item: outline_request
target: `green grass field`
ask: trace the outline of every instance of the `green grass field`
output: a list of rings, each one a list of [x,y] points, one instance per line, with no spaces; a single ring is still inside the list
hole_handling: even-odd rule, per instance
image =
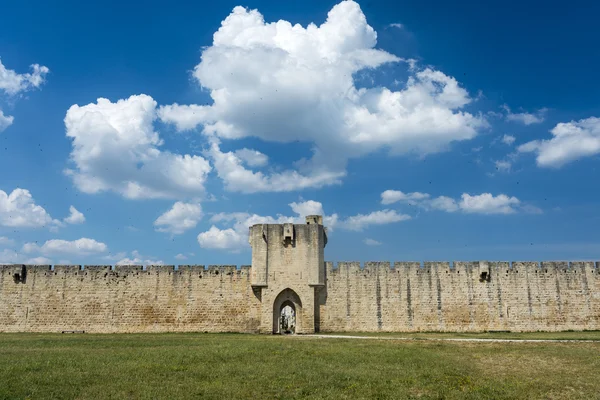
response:
[[[70,334],[0,334],[0,399],[175,399],[198,398],[227,399],[293,399],[297,398],[384,399],[420,398],[425,399],[485,399],[489,398],[532,399],[600,399],[600,342],[566,343],[487,343],[374,340],[266,336],[235,334],[120,334],[113,335]],[[600,333],[566,333],[575,339]],[[534,338],[536,333],[520,337]]]

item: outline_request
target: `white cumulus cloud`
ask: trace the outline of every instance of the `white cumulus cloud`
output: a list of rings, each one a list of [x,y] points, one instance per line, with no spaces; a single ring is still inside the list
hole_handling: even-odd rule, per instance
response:
[[[173,234],[181,234],[190,229],[195,227],[202,217],[202,208],[200,204],[196,203],[192,203],[176,202],[170,209],[158,217],[154,222],[155,229],[161,232],[165,232]]]
[[[176,103],[171,105],[161,106],[158,111],[158,115],[161,120],[166,123],[171,123],[175,125],[178,131],[184,131],[194,129],[197,125],[202,123],[206,118],[208,108],[198,105],[180,105]]]
[[[66,254],[73,255],[86,255],[102,253],[107,251],[108,247],[104,243],[88,238],[81,238],[72,241],[57,239],[48,240],[41,246],[32,242],[24,244],[22,250],[25,253],[40,253],[44,255],[53,255],[58,254],[62,255]]]
[[[365,215],[361,214],[349,217],[340,223],[345,229],[356,231],[361,231],[371,225],[380,225],[403,221],[404,221],[412,218],[408,215],[398,213],[394,210],[382,210],[380,211],[376,211]]]
[[[297,202],[290,203],[289,205],[294,213],[298,214],[300,218],[302,218],[311,215],[325,215],[323,208],[322,203],[311,200],[306,201],[302,202],[295,203]]]
[[[330,171],[326,169],[314,169],[311,173],[303,174],[295,170],[290,169],[285,171],[266,174],[260,171],[255,172],[243,166],[244,160],[237,154],[233,152],[222,152],[217,140],[213,139],[210,149],[205,154],[212,159],[215,168],[219,177],[224,181],[226,189],[230,191],[246,193],[267,192],[283,192],[308,188],[320,187],[336,183],[341,183],[340,178],[346,174],[342,172]]]
[[[386,190],[381,194],[382,204],[389,204],[400,202],[414,205],[426,210],[438,210],[448,212],[454,212],[461,211],[465,213],[486,214],[511,214],[520,211],[528,213],[541,213],[540,209],[534,206],[522,203],[517,197],[500,194],[495,196],[490,193],[484,193],[477,195],[471,195],[464,192],[459,200],[444,196],[439,196],[433,199],[429,194],[416,192],[414,193],[404,193],[400,191],[392,190]]]
[[[23,263],[25,264],[38,265],[49,265],[53,264],[52,259],[46,258],[48,257],[38,256],[40,257],[35,257],[28,259]]]
[[[103,98],[84,106],[72,105],[67,112],[65,122],[68,137],[73,139],[71,159],[76,167],[65,172],[72,177],[77,188],[86,193],[96,193],[104,191],[114,191],[129,199],[150,198],[175,198],[203,194],[205,181],[211,168],[207,160],[197,155],[181,155],[159,149],[163,142],[153,128],[156,117],[156,102],[149,96],[143,94],[119,100],[115,103]]]
[[[20,92],[35,88],[39,88],[45,80],[45,76],[50,71],[47,67],[36,64],[31,65],[32,72],[30,73],[19,74],[13,70],[7,69],[3,64],[0,58],[0,89],[11,95],[15,95]]]
[[[46,210],[42,207],[36,204],[30,192],[25,189],[18,188],[13,190],[10,194],[0,190],[0,226],[10,227],[31,228],[60,225],[60,221],[52,219]]]
[[[495,196],[489,193],[485,193],[472,196],[463,192],[459,205],[460,209],[467,213],[492,214],[511,214],[516,212],[514,207],[520,205],[520,200],[515,197],[510,197],[506,195],[502,194]]]
[[[297,160],[292,170],[268,174],[247,169],[242,164],[252,167],[239,152],[222,153],[215,139],[208,156],[212,158],[218,174],[228,190],[246,192],[288,191],[339,183],[344,176],[347,160],[367,154],[381,148],[390,148],[394,154],[414,153],[422,155],[446,150],[451,142],[470,139],[489,125],[482,116],[472,114],[462,109],[473,100],[456,79],[432,68],[416,69],[413,63],[376,48],[377,35],[355,1],[343,1],[331,9],[325,22],[320,25],[312,23],[305,27],[283,20],[268,23],[258,11],[236,6],[214,34],[212,45],[203,49],[200,62],[194,69],[193,76],[203,88],[209,90],[213,101],[212,105],[173,105],[161,107],[158,114],[164,122],[173,123],[180,130],[187,130],[201,124],[204,134],[225,139],[234,139],[255,136],[265,141],[292,143],[298,141],[312,143],[313,158]],[[405,62],[410,77],[398,91],[383,87],[358,88],[354,79],[356,73],[385,65]]]
[[[7,264],[21,264],[44,265],[49,265],[53,263],[52,260],[46,257],[39,256],[37,257],[28,257],[15,251],[11,249],[5,249],[0,252],[0,265]]]
[[[78,211],[74,206],[70,206],[70,214],[68,217],[64,218],[63,222],[70,224],[81,224],[85,222],[85,218],[84,214]]]
[[[559,123],[549,132],[553,135],[551,139],[539,140],[531,141],[518,147],[518,152],[532,152],[536,154],[536,162],[539,167],[560,168],[566,164],[577,160],[581,158],[588,157],[600,154],[600,118],[590,117],[590,118],[564,123]]]
[[[370,246],[378,246],[382,244],[382,243],[376,240],[369,238],[365,238],[363,242],[367,245]]]
[[[30,66],[32,72],[28,73],[20,74],[5,67],[0,58],[0,90],[12,96],[31,89],[38,88],[44,83],[46,74],[50,71],[47,67],[34,64]],[[14,123],[14,117],[4,114],[0,108],[0,133]]]
[[[392,190],[385,190],[381,195],[382,200],[381,203],[385,205],[392,204],[396,202],[401,201],[409,202],[413,201],[417,202],[429,198],[430,196],[429,194],[417,192],[409,193],[404,193],[400,191]]]
[[[248,235],[232,228],[220,229],[213,225],[208,231],[202,232],[196,237],[201,248],[238,251],[248,246]]]
[[[458,210],[459,206],[455,200],[447,196],[439,196],[425,202],[426,206],[434,210],[438,210],[448,212],[454,212]]]

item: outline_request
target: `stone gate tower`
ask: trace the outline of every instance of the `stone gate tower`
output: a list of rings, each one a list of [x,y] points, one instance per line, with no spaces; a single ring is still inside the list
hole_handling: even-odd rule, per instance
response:
[[[249,242],[252,248],[251,284],[255,294],[260,300],[260,331],[264,333],[270,332],[278,333],[282,308],[289,306],[294,310],[296,318],[295,333],[313,333],[319,330],[319,294],[325,285],[324,247],[327,243],[326,230],[323,225],[323,218],[319,215],[306,216],[306,224],[258,224],[250,227]]]

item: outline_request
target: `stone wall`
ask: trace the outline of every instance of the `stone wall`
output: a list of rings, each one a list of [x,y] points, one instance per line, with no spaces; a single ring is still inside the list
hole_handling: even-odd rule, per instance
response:
[[[340,332],[365,331],[490,331],[498,330],[525,331],[600,330],[600,263],[586,262],[544,262],[540,264],[529,262],[456,262],[451,267],[449,262],[414,263],[397,261],[392,269],[389,262],[366,262],[363,269],[358,262],[340,262],[335,269],[332,263],[326,263],[327,279],[326,291],[321,292],[320,331]]]
[[[168,331],[247,332],[257,331],[260,321],[259,310],[260,302],[255,296],[249,283],[250,267],[222,266],[179,266],[177,271],[173,266],[150,266],[143,270],[141,266],[118,266],[113,269],[109,266],[56,266],[52,270],[47,266],[0,266],[0,332],[28,331],[33,332],[56,332],[78,330],[89,332],[164,332]]]
[[[545,262],[541,263],[501,262],[455,262],[452,266],[446,262],[424,263],[396,262],[393,267],[388,262],[357,263],[339,263],[335,266],[328,262],[325,269],[325,287],[318,289],[316,298],[299,298],[304,307],[315,304],[316,327],[324,332],[381,331],[485,331],[489,330],[546,331],[600,329],[600,263],[584,262]],[[89,332],[154,332],[177,331],[222,332],[261,332],[261,315],[265,308],[273,309],[272,298],[261,307],[261,299],[251,287],[251,268],[230,266],[179,266],[177,270],[172,266],[118,266],[112,270],[110,266],[54,266],[0,266],[0,332],[56,332],[78,330]],[[277,280],[288,279],[282,275]]]

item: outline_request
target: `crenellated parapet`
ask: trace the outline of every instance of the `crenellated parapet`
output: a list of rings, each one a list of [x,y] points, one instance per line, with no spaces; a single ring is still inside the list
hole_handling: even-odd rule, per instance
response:
[[[574,274],[588,272],[597,275],[600,271],[600,261],[544,261],[540,262],[522,261],[427,261],[423,262],[407,261],[369,261],[365,262],[355,261],[342,261],[335,263],[327,260],[324,264],[328,274],[335,274],[349,272],[371,272],[379,270],[388,270],[397,272],[406,271],[412,271],[416,273],[430,273],[434,271],[461,274],[459,273],[492,272],[508,274],[523,274],[527,273],[542,274]],[[252,275],[252,265],[151,265],[65,265],[1,264],[0,272],[21,274],[24,267],[27,273],[41,274],[49,276],[55,276],[65,274],[79,274],[83,275],[105,273],[127,275],[143,273],[167,273],[180,274],[229,275],[233,274]]]
[[[600,270],[600,261],[544,261],[540,262],[522,261],[446,261],[427,261],[423,262],[413,261],[399,261],[395,262],[383,261],[369,261],[365,262],[355,261],[345,261],[335,262],[327,261],[325,264],[328,273],[338,273],[342,271],[372,271],[378,269],[389,269],[395,271],[414,271],[424,273],[430,272],[433,270],[442,270],[450,273],[454,273],[482,271],[504,271],[508,274],[515,274],[528,272],[539,273],[581,273],[585,271],[595,273]]]
[[[251,272],[251,265],[243,265],[239,266],[235,265],[181,265],[177,266],[173,265],[114,265],[37,265],[15,264],[4,264],[0,266],[0,274],[18,274],[20,279],[22,274],[34,274],[37,276],[56,276],[75,275],[95,277],[124,276],[144,276],[153,274],[170,275],[183,275],[188,274],[204,276],[217,276],[221,275],[226,276],[236,275],[249,276]]]

